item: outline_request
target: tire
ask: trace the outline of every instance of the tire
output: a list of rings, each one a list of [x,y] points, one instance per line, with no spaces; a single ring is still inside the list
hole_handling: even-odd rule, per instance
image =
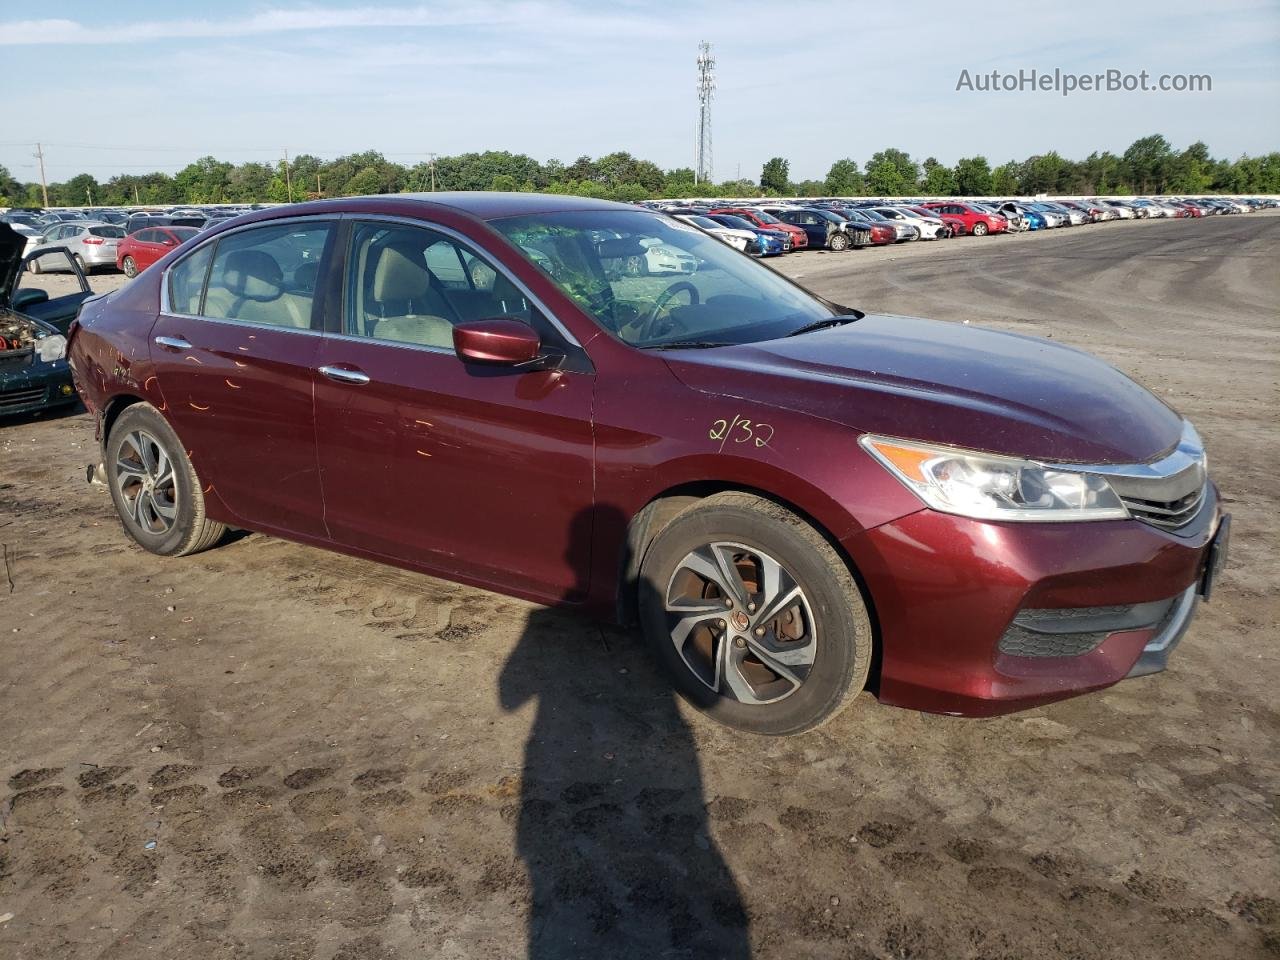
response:
[[[39,257],[30,261],[28,265],[29,271],[33,274],[38,275],[43,272],[39,262]]]
[[[113,424],[105,446],[105,463],[108,488],[126,533],[146,550],[157,555],[173,557],[190,555],[213,547],[225,533],[225,526],[206,517],[202,488],[199,479],[178,438],[158,410],[148,403],[140,402],[127,408]]]
[[[832,251],[842,251],[847,250],[850,246],[850,240],[847,234],[840,232],[831,235],[829,239],[829,246]]]
[[[988,226],[983,222],[980,221],[975,223],[972,229],[972,235],[977,236],[985,236],[988,232]]]
[[[75,263],[82,273],[86,276],[90,275],[90,270],[83,259],[79,254],[73,255]]]
[[[131,279],[137,276],[138,272],[136,261],[130,255],[123,258],[121,265],[123,273],[126,277]]]
[[[703,499],[676,516],[656,537],[641,563],[639,610],[647,641],[682,697],[712,718],[734,729],[775,736],[796,734],[830,721],[864,688],[870,669],[873,642],[869,615],[858,586],[844,562],[827,541],[799,517],[772,502],[748,493],[729,492]],[[770,610],[769,581],[777,585]]]

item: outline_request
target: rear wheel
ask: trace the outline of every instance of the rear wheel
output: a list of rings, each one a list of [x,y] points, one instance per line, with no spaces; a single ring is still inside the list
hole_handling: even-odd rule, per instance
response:
[[[988,228],[985,222],[978,222],[974,224],[972,231],[973,235],[978,236],[985,236],[988,232]]]
[[[38,258],[37,258],[30,261],[28,265],[29,271],[33,274],[41,274],[43,271]]]
[[[74,254],[74,260],[81,273],[85,275],[89,275],[90,270],[83,259],[79,254]]]
[[[829,246],[832,251],[842,251],[848,249],[850,245],[850,240],[847,234],[842,232],[838,232],[831,235],[829,239]]]
[[[657,537],[642,562],[640,608],[646,638],[682,696],[715,719],[731,727],[768,735],[794,734],[818,726],[839,713],[864,686],[870,667],[872,644],[869,617],[859,589],[843,561],[826,540],[794,514],[763,498],[737,492],[711,496],[679,514]]]
[[[224,524],[207,519],[201,484],[192,465],[176,435],[160,413],[148,403],[137,403],[127,408],[114,423],[107,440],[105,466],[110,494],[126,532],[143,548],[161,556],[182,556],[208,549],[220,539],[225,531]]]
[[[121,264],[123,272],[126,277],[131,279],[137,276],[138,272],[136,261],[130,256],[123,257],[122,264]]]

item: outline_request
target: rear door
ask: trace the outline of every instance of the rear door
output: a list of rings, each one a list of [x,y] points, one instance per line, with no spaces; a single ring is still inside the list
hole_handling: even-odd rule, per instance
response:
[[[326,336],[317,360],[316,421],[327,521],[335,541],[396,559],[551,598],[575,599],[584,588],[590,545],[573,521],[591,503],[593,453],[591,411],[594,376],[580,347],[554,325],[520,286],[468,243],[444,230],[368,219],[352,223],[340,333]],[[569,355],[562,369],[537,371],[464,364],[452,349],[452,326],[459,322],[502,316],[533,324],[544,340]]]
[[[319,341],[317,283],[334,234],[334,221],[322,217],[252,225],[200,246],[167,270],[161,314],[153,328],[151,354],[166,406],[165,415],[181,439],[201,477],[245,526],[318,538],[326,537],[316,450],[312,398]]]

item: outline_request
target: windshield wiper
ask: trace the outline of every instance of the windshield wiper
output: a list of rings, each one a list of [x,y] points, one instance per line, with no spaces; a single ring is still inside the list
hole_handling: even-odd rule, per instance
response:
[[[728,342],[687,340],[688,341],[675,341],[661,342],[644,346],[642,349],[651,350],[701,349],[729,346],[734,345]]]
[[[809,323],[786,335],[790,337],[842,325],[853,322],[860,318],[855,315],[843,315],[827,318]]]

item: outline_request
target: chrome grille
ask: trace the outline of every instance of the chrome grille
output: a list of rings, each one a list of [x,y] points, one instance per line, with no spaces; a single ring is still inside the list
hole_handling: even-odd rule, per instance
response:
[[[1191,522],[1197,515],[1208,497],[1208,479],[1202,442],[1189,422],[1184,422],[1183,435],[1172,451],[1158,460],[1147,463],[1127,465],[1100,465],[1087,468],[1089,472],[1104,476],[1133,518],[1163,529],[1177,529]]]
[[[1205,498],[1205,489],[1203,485],[1199,490],[1173,501],[1150,500],[1137,498],[1121,497],[1122,501],[1134,518],[1162,527],[1173,528],[1181,527],[1194,518]]]

